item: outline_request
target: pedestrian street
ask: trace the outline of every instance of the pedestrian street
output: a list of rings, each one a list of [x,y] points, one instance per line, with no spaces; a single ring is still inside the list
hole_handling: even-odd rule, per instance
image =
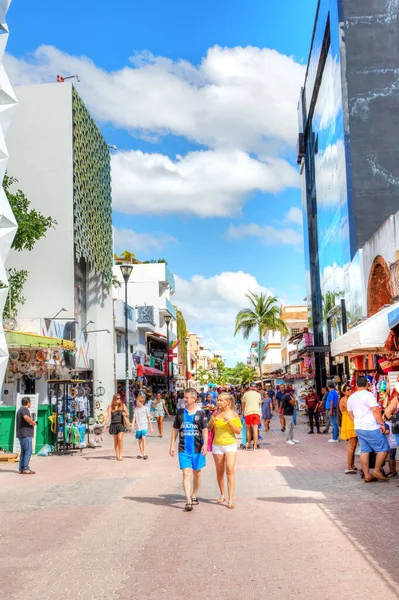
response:
[[[395,524],[395,508],[398,503],[399,491],[394,478],[388,483],[364,484],[359,476],[344,475],[346,463],[346,443],[328,444],[325,436],[308,436],[306,426],[301,422],[295,430],[300,444],[289,447],[274,418],[271,431],[264,434],[260,452],[240,450],[237,459],[237,485],[235,511],[216,503],[218,492],[212,456],[208,455],[199,495],[200,504],[189,513],[183,511],[185,502],[177,460],[168,456],[171,420],[165,421],[164,437],[148,436],[148,461],[137,460],[137,444],[133,434],[126,434],[123,461],[115,460],[111,437],[105,433],[101,448],[68,455],[32,458],[35,477],[20,477],[16,464],[3,464],[0,469],[1,509],[1,600],[71,599],[100,600],[144,598],[206,600],[212,598],[285,600],[297,598],[336,600],[396,599],[399,594]]]

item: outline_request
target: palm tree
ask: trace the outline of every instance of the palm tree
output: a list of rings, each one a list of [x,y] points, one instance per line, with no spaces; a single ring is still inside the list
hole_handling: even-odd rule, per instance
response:
[[[236,317],[235,332],[234,336],[239,332],[243,334],[244,339],[248,339],[255,328],[257,327],[259,343],[258,361],[260,378],[263,386],[262,361],[262,340],[267,331],[275,332],[279,331],[284,334],[288,334],[287,326],[280,316],[280,311],[277,298],[263,293],[259,295],[250,291],[245,296],[250,302],[252,306],[249,308],[241,309]]]

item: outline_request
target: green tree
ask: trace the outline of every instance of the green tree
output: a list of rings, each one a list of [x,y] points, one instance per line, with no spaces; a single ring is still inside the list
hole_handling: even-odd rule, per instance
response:
[[[240,384],[242,385],[250,383],[256,379],[257,377],[256,369],[250,365],[248,365],[242,362],[238,362],[232,370],[232,374],[231,378],[235,384]]]
[[[178,347],[179,363],[185,367],[186,374],[188,369],[187,358],[187,341],[186,343],[187,335],[187,326],[184,317],[183,313],[175,306],[176,311],[177,329],[177,338],[180,342]]]
[[[31,203],[22,191],[19,189],[15,192],[11,191],[11,187],[19,181],[17,179],[6,174],[3,181],[3,187],[18,225],[18,229],[15,236],[12,244],[12,248],[19,252],[22,251],[31,251],[38,240],[45,236],[48,230],[55,227],[58,223],[51,217],[47,217],[31,207]],[[24,270],[10,269],[7,272],[9,283],[9,291],[3,315],[3,317],[11,316],[17,314],[19,306],[25,303],[25,299],[22,294],[24,284],[28,276],[28,271]]]
[[[288,334],[287,326],[280,316],[280,311],[277,298],[263,293],[259,295],[250,291],[244,296],[249,300],[251,307],[240,310],[236,317],[235,330],[235,335],[242,333],[244,339],[248,339],[255,328],[258,332],[259,348],[262,348],[262,341],[267,331],[275,332],[279,331],[284,334]],[[262,361],[262,352],[258,352],[258,356],[259,374],[263,386]]]

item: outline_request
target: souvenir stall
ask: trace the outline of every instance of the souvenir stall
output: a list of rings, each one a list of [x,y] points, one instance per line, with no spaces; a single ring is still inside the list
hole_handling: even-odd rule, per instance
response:
[[[64,453],[72,450],[81,449],[90,444],[90,426],[94,425],[93,412],[93,390],[91,381],[66,379],[64,380],[48,380],[48,394],[52,410],[49,420],[51,421],[51,428],[55,438],[55,447],[56,453]]]
[[[331,344],[331,353],[332,357],[348,356],[350,361],[350,377],[349,382],[353,390],[355,390],[357,377],[361,375],[365,375],[369,383],[369,389],[375,396],[381,408],[385,408],[389,402],[395,389],[395,383],[399,381],[399,311],[397,305],[385,307],[372,316],[350,330]]]
[[[53,376],[69,376],[69,371],[66,366],[65,357],[75,351],[75,344],[71,341],[28,333],[6,330],[6,340],[10,355],[0,401],[0,447],[6,450],[12,450],[14,443],[16,406],[18,396],[38,394],[36,442],[34,451],[38,452],[46,444],[53,445],[54,438],[49,417],[51,417],[51,407],[48,401],[46,380]]]

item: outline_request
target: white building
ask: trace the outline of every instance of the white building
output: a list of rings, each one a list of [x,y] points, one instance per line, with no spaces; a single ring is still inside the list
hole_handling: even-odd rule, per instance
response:
[[[177,339],[176,310],[172,303],[171,299],[175,292],[175,281],[173,275],[165,263],[155,263],[153,264],[134,264],[128,284],[128,305],[132,311],[131,328],[129,334],[129,343],[131,354],[139,357],[141,363],[146,366],[147,374],[151,374],[151,369],[156,369],[164,372],[167,355],[167,326],[165,317],[171,317],[169,328],[169,339],[171,343]],[[117,307],[116,300],[122,301],[124,307],[125,287],[119,266],[114,266],[114,275],[121,283],[121,287],[113,287],[115,310]],[[122,339],[124,335],[124,325],[119,331],[117,340],[117,366],[122,359],[118,355],[122,353],[124,361],[124,343]],[[178,364],[177,357],[173,357],[173,372],[178,374]],[[172,365],[169,373],[172,375]],[[123,351],[119,351],[123,345]]]
[[[15,95],[2,64],[8,36],[8,29],[6,21],[6,15],[11,0],[0,0],[0,12],[1,34],[0,55],[0,176],[0,184],[3,182],[8,160],[8,150],[5,141],[14,112],[17,103]],[[0,185],[0,280],[1,285],[0,294],[0,310],[3,311],[8,292],[8,281],[5,267],[5,263],[17,228],[14,216],[2,185]],[[3,328],[2,322],[0,322],[0,390],[2,385],[8,362],[8,353]]]
[[[299,334],[307,327],[308,323],[307,306],[299,305],[301,306],[285,306],[282,310],[282,317],[288,329],[289,334],[281,336],[281,348],[282,366],[284,370],[292,374],[299,374],[301,371],[301,367],[297,353],[297,343],[289,341],[292,336]]]
[[[262,363],[262,372],[265,374],[269,374],[278,369],[281,368],[282,361],[281,356],[281,336],[280,332],[267,331],[265,337],[265,346],[264,357]]]
[[[19,109],[9,132],[9,146],[12,156],[8,168],[8,174],[18,179],[18,186],[26,195],[32,207],[57,221],[56,227],[39,240],[32,251],[11,252],[7,264],[7,268],[26,269],[29,273],[23,292],[27,302],[18,309],[23,327],[29,321],[35,333],[53,335],[54,331],[63,338],[76,340],[77,351],[70,364],[71,372],[93,382],[94,392],[100,384],[106,391],[98,410],[102,411],[114,392],[113,325],[112,295],[109,291],[112,277],[112,219],[109,147],[76,91],[69,82],[18,87]]]

